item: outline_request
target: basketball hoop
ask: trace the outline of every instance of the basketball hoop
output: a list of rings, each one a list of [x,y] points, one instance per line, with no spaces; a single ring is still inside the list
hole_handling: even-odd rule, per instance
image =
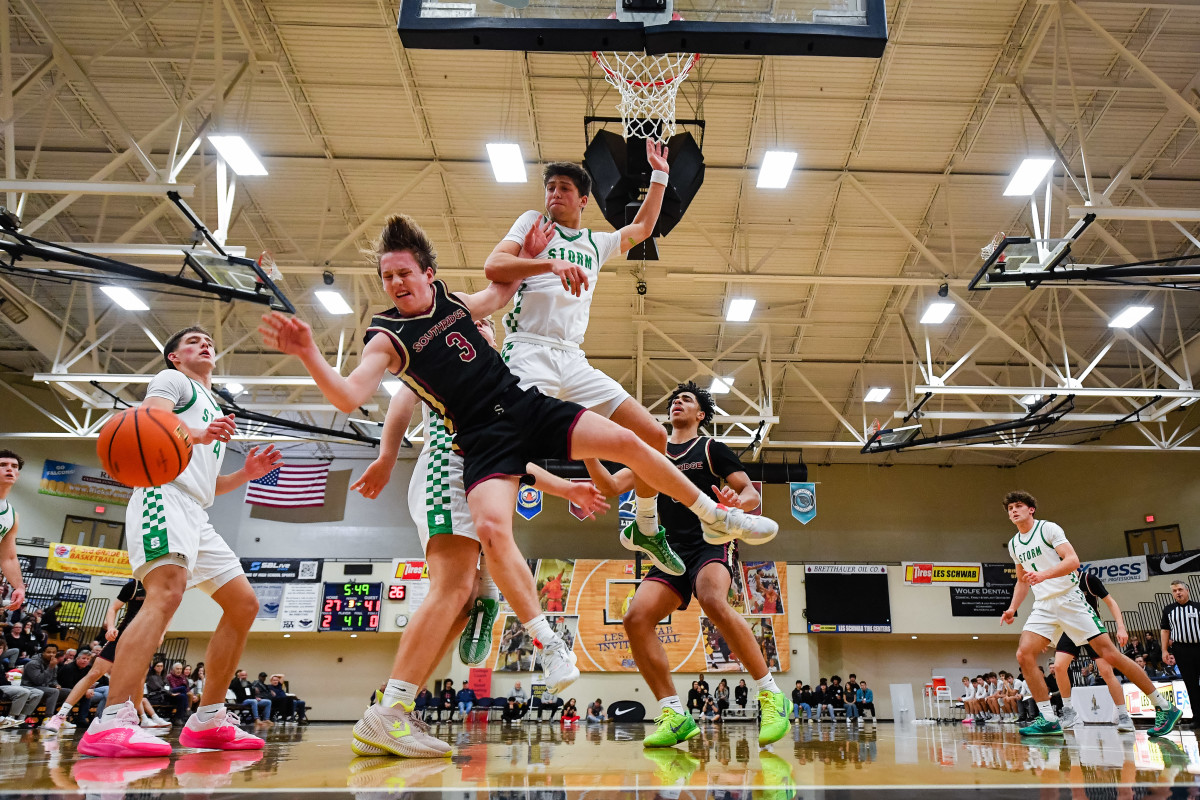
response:
[[[994,236],[987,246],[983,247],[980,252],[981,260],[986,262],[999,246],[1006,236],[1005,232],[1001,231]],[[997,262],[1003,263],[1006,256],[1002,253]]]
[[[592,52],[593,57],[604,72],[607,81],[620,92],[622,100],[618,105],[624,126],[624,139],[643,138],[664,142],[675,134],[675,112],[677,91],[701,57],[695,53],[681,53],[650,55],[643,52]],[[682,19],[677,13],[671,19]]]
[[[281,280],[283,276],[281,272],[276,265],[275,259],[273,255],[270,251],[262,251],[257,260],[257,264],[272,281],[277,282]]]

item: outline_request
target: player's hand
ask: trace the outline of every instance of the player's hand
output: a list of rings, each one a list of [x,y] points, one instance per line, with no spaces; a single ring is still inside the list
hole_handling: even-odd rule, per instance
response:
[[[217,441],[228,443],[236,432],[236,428],[233,415],[231,414],[216,419],[203,429],[190,429],[193,444],[207,445]]]
[[[114,628],[110,628],[105,632],[105,637],[106,641],[111,642],[115,641],[118,637],[118,631]]]
[[[1006,609],[1001,618],[1002,625],[1008,625],[1013,623],[1015,618],[1015,610],[1011,609]]]
[[[389,483],[395,462],[393,461],[389,464],[377,458],[367,468],[361,477],[350,486],[351,491],[358,491],[364,498],[371,499],[377,498],[382,490]]]
[[[723,487],[711,486],[717,496],[717,502],[728,507],[739,508],[744,508],[744,505],[738,493],[728,486]]]
[[[315,348],[311,326],[299,319],[275,311],[262,316],[263,323],[258,329],[266,346],[290,355],[300,355]]]
[[[589,281],[586,271],[580,267],[555,258],[551,263],[551,272],[560,278],[565,290],[576,296],[580,296],[588,287]]]
[[[1022,580],[1031,586],[1037,585],[1045,580],[1043,576],[1040,573],[1032,571],[1027,571],[1022,575]]]
[[[14,588],[11,598],[10,605],[6,606],[8,610],[18,610],[24,605],[25,599],[25,589],[23,588]]]
[[[603,494],[589,481],[575,481],[565,492],[566,498],[585,512],[585,518],[592,518],[599,514],[605,513],[610,507]]]
[[[550,219],[541,216],[527,233],[524,239],[520,257],[525,258],[538,258],[546,249],[555,232],[555,223]]]
[[[283,464],[283,455],[275,449],[274,445],[268,445],[264,448],[252,447],[246,457],[243,469],[246,476],[249,480],[254,480],[267,474]]]
[[[665,172],[669,172],[668,156],[669,152],[666,145],[654,141],[653,139],[647,138],[646,143],[646,147],[647,159],[652,169]]]
[[[1117,635],[1117,639],[1119,646],[1123,649],[1126,647],[1129,641],[1129,636],[1127,631],[1123,626],[1118,628]]]

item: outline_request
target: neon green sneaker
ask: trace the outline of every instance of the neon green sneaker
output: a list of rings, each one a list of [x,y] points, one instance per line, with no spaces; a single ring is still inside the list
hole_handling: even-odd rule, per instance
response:
[[[681,714],[671,709],[664,709],[655,719],[657,730],[644,738],[643,743],[645,748],[670,747],[694,737],[700,733],[700,729],[689,714]]]
[[[792,709],[792,704],[789,698],[781,692],[773,693],[762,689],[758,695],[761,717],[760,721],[759,742],[760,746],[770,744],[782,738],[790,728],[789,719]]]
[[[477,597],[469,614],[467,622],[459,640],[458,651],[460,658],[465,664],[476,666],[482,664],[490,653],[492,642],[492,630],[499,611],[499,600],[487,597]]]
[[[702,764],[700,760],[681,750],[670,748],[663,749],[649,749],[644,751],[644,755],[656,764],[655,777],[663,786],[674,786],[685,785],[690,778]]]
[[[796,793],[794,785],[792,766],[788,761],[768,751],[762,751],[760,755],[761,771],[756,781],[757,785],[753,794],[756,800],[793,800]]]
[[[683,561],[670,547],[667,542],[665,528],[659,526],[657,533],[652,537],[648,537],[641,533],[635,521],[626,526],[620,536],[621,543],[627,549],[633,551],[640,551],[650,559],[656,567],[668,574],[679,577],[685,573],[686,567]]]
[[[1183,712],[1173,704],[1166,709],[1156,709],[1155,724],[1148,732],[1150,736],[1158,737],[1165,736],[1171,732],[1179,721],[1183,716]]]
[[[1063,731],[1057,720],[1053,722],[1048,720],[1043,716],[1039,714],[1036,720],[1030,725],[1019,730],[1019,734],[1023,736],[1059,736],[1063,735]]]

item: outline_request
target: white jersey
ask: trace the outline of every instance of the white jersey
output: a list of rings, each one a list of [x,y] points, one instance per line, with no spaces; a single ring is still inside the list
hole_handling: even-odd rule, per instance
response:
[[[0,501],[0,517],[0,541],[12,530],[16,523],[16,513],[11,503],[5,499]]]
[[[509,334],[525,333],[580,345],[584,340],[590,312],[590,306],[602,264],[620,249],[619,233],[613,232],[596,232],[586,228],[576,230],[556,225],[554,234],[543,251],[534,257],[561,260],[583,268],[588,276],[588,287],[577,297],[565,289],[559,277],[549,272],[525,278],[514,297],[512,310],[504,317],[505,331]],[[522,245],[529,230],[544,218],[542,213],[530,210],[520,216],[503,240]]]
[[[1008,542],[1008,548],[1011,558],[1028,572],[1043,572],[1053,569],[1063,562],[1055,548],[1068,542],[1062,527],[1050,521],[1038,520],[1030,531],[1024,534],[1019,532]],[[1079,579],[1078,570],[1067,575],[1047,580],[1032,586],[1035,602],[1059,596],[1078,586]]]
[[[160,372],[151,380],[146,393],[146,398],[154,397],[166,399],[173,404],[174,412],[184,424],[193,429],[206,429],[213,420],[224,415],[213,398],[211,392],[178,370],[168,369]],[[215,489],[226,447],[225,443],[217,441],[207,445],[193,445],[191,459],[187,467],[171,484],[206,508],[213,504],[215,497]]]

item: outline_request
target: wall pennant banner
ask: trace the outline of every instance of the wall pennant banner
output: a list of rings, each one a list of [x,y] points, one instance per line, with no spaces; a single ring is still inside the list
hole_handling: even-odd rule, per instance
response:
[[[815,491],[815,483],[809,482],[790,482],[790,503],[792,515],[803,524],[808,524],[817,514]]]
[[[631,523],[635,521],[636,515],[636,503],[634,490],[630,490],[619,495],[618,512],[618,530],[622,531]]]
[[[526,520],[531,520],[541,512],[543,507],[543,492],[531,486],[521,486],[519,490],[516,506],[517,513]]]

